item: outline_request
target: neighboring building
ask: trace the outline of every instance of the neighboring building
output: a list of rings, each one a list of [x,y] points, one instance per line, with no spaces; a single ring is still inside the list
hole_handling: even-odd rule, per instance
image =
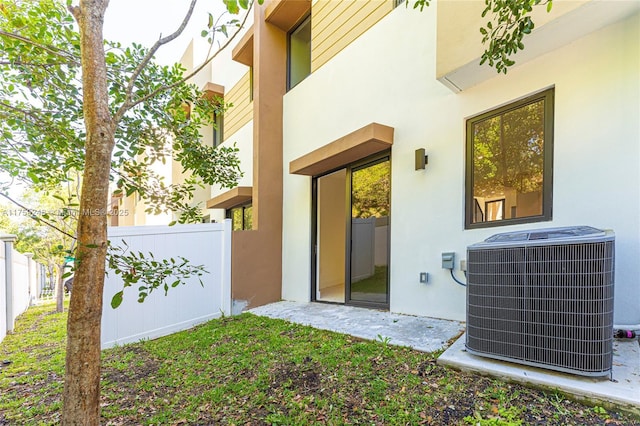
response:
[[[616,231],[615,323],[640,325],[640,26],[640,1],[555,1],[552,12],[535,11],[536,30],[524,40],[526,47],[506,76],[480,63],[483,1],[436,1],[420,13],[393,0],[329,1],[272,0],[254,8],[253,23],[232,51],[225,52],[212,63],[209,85],[233,105],[221,120],[223,133],[210,139],[238,145],[244,177],[237,188],[229,191],[212,188],[207,211],[212,221],[233,217],[232,295],[239,308],[280,300],[336,302],[391,310],[395,312],[459,320],[465,319],[465,292],[442,266],[442,252],[455,252],[455,274],[464,280],[459,261],[466,259],[466,247],[498,232],[585,224]],[[429,273],[427,283],[421,282],[421,272]]]

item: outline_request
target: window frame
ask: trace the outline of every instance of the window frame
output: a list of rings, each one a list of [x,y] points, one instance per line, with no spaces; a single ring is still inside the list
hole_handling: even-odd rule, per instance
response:
[[[238,205],[225,209],[225,219],[232,219],[232,231],[241,231],[252,230],[252,224],[247,224],[246,221],[246,210],[253,207],[252,205],[252,201]],[[239,229],[234,229],[233,216],[233,210],[241,208],[242,215],[241,213],[242,221],[241,225]],[[247,225],[250,225],[251,227],[247,227]]]
[[[487,228],[545,221],[552,221],[553,189],[553,165],[554,125],[554,88],[552,87],[490,110],[484,113],[468,118],[466,122],[465,147],[466,151],[465,178],[465,229]],[[542,205],[542,215],[478,222],[473,222],[477,202],[474,197],[473,190],[474,163],[473,158],[473,125],[488,119],[501,116],[505,114],[541,100],[544,100],[544,143],[543,166]]]
[[[306,15],[297,23],[292,28],[287,34],[287,38],[286,77],[286,85],[287,91],[292,89],[306,79],[311,73],[311,65],[310,68],[309,74],[292,86],[291,83],[291,39],[292,35],[299,31],[308,21],[308,25],[311,26],[311,13]],[[310,60],[311,63],[311,57]]]
[[[212,127],[213,133],[213,147],[215,148],[221,145],[224,141],[223,124],[224,118],[222,113],[214,113],[214,122]]]

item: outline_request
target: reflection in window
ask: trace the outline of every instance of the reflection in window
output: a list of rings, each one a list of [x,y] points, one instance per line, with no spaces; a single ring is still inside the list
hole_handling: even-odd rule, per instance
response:
[[[289,34],[288,53],[288,90],[294,87],[300,82],[306,78],[311,72],[311,17],[309,16]]]
[[[226,217],[232,220],[232,230],[236,231],[241,230],[252,230],[252,204],[247,204],[228,209],[226,212]]]
[[[470,225],[491,222],[528,222],[538,220],[551,220],[551,169],[552,149],[553,89],[542,93],[472,119],[467,122],[467,192],[467,204],[466,225]]]

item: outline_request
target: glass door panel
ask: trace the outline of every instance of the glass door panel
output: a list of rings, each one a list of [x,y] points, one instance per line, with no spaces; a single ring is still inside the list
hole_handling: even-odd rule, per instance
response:
[[[377,162],[368,164],[362,167],[353,169],[351,175],[351,212],[350,283],[348,290],[348,302],[381,305],[389,305],[389,283],[388,276],[389,254],[390,175],[390,162],[388,157]]]
[[[316,226],[317,230],[316,239],[316,271],[315,300],[341,303],[345,303],[346,251],[346,238],[347,232],[346,228],[347,194],[347,172],[345,168],[333,173],[317,178],[316,189]]]

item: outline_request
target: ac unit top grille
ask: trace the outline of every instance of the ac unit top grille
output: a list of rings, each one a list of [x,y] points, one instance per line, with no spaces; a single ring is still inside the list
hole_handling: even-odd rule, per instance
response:
[[[583,243],[591,241],[602,241],[603,238],[613,240],[613,231],[603,230],[588,226],[573,226],[567,227],[551,228],[510,232],[496,234],[489,237],[482,242],[472,245],[470,248],[496,247],[500,245],[517,245],[517,246],[537,244],[552,244]]]

